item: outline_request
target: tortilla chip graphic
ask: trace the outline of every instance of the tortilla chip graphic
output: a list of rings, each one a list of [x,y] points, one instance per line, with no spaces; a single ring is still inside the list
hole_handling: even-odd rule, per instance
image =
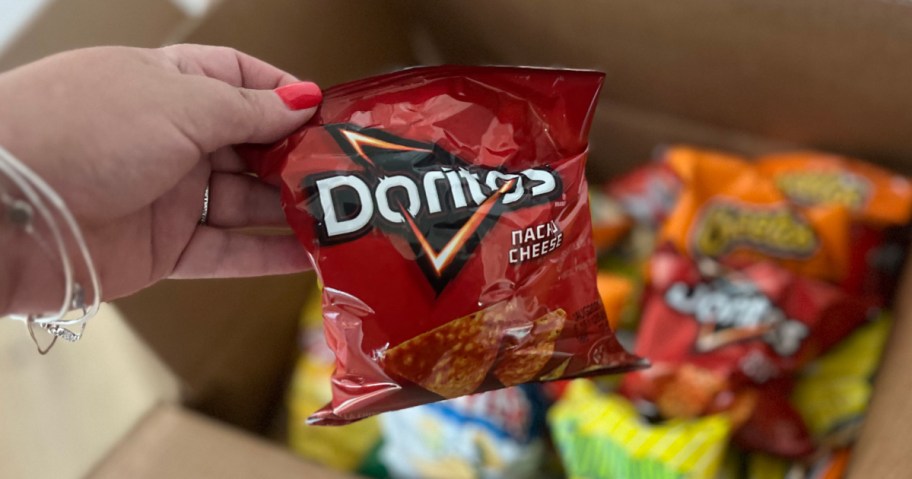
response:
[[[512,386],[534,380],[536,376],[551,358],[554,351],[555,343],[562,331],[566,318],[566,312],[562,309],[557,309],[536,319],[529,334],[513,347],[508,347],[493,373],[504,386]]]
[[[388,350],[383,359],[383,369],[417,384],[426,389],[446,398],[453,398],[473,393],[480,386],[495,360],[504,331],[507,308],[505,302],[496,304],[486,309],[451,321],[441,326],[410,339]]]

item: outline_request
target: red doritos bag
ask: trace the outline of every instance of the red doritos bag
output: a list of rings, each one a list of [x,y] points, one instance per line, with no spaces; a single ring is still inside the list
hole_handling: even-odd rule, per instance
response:
[[[681,180],[674,171],[664,160],[664,150],[656,155],[657,161],[650,162],[639,166],[631,171],[611,181],[605,189],[610,195],[621,203],[628,214],[635,218],[637,222],[656,227],[661,224],[674,208],[681,190]]]
[[[310,418],[313,424],[341,424],[379,413],[525,382],[627,370],[644,364],[623,350],[613,336],[595,284],[596,271],[584,169],[588,147],[587,135],[603,75],[598,72],[519,68],[445,66],[412,69],[337,86],[324,92],[324,103],[308,126],[261,153],[253,166],[260,176],[281,184],[286,217],[308,253],[322,283],[325,336],[337,359],[331,403]]]

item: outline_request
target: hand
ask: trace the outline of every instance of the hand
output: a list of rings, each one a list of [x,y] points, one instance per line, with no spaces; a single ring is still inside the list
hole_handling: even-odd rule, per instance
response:
[[[92,48],[56,55],[0,75],[0,143],[52,186],[62,196],[82,228],[101,281],[104,300],[129,294],[163,279],[268,275],[302,271],[310,267],[303,250],[292,236],[255,236],[230,229],[239,227],[285,225],[277,190],[244,173],[244,161],[230,145],[275,142],[298,128],[312,116],[322,96],[319,89],[261,61],[228,48],[178,45],[153,50],[116,47]],[[33,312],[58,306],[62,294],[58,265],[46,259],[28,238],[19,238],[14,248],[0,243],[0,312]],[[206,185],[211,188],[207,225],[199,225]]]

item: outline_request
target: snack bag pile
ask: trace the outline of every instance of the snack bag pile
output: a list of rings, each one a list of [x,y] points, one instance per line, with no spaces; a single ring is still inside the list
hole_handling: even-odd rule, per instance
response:
[[[884,302],[892,299],[908,238],[907,225],[912,205],[912,187],[907,179],[870,164],[833,155],[811,152],[797,152],[772,155],[759,158],[756,164],[759,171],[774,182],[792,203],[805,206],[836,204],[844,206],[851,216],[849,269],[841,285],[852,294],[879,295]]]
[[[338,468],[379,477],[541,478],[835,478],[843,474],[871,394],[872,381],[890,327],[889,312],[910,231],[912,184],[904,177],[859,161],[815,152],[796,152],[753,158],[686,146],[657,149],[654,161],[591,191],[585,180],[587,136],[603,75],[595,72],[525,68],[441,66],[407,70],[330,88],[312,121],[280,143],[254,150],[251,166],[259,176],[281,187],[286,217],[315,267],[322,288],[304,316],[305,354],[299,363],[291,399],[293,444],[303,455]],[[559,454],[562,472],[548,471],[550,453]]]
[[[890,326],[888,310],[905,253],[904,248],[912,206],[912,185],[906,178],[859,161],[811,151],[771,155],[753,161],[731,154],[686,146],[658,149],[654,161],[597,189],[608,197],[600,204],[620,203],[632,223],[626,236],[599,250],[600,275],[622,276],[630,282],[638,318],[619,322],[616,334],[623,342],[632,341],[634,353],[650,361],[653,367],[625,374],[618,385],[608,381],[577,380],[550,411],[548,424],[570,477],[793,478],[841,477],[871,395],[873,379]],[[726,428],[719,430],[713,455],[704,457],[703,470],[682,470],[683,459],[666,453],[682,438],[667,429],[687,427],[709,434],[705,421],[725,419]]]

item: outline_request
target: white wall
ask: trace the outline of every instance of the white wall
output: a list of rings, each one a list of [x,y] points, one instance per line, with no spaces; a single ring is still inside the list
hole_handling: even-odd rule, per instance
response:
[[[53,0],[0,0],[0,54],[15,36],[45,5],[49,4]],[[217,0],[171,0],[175,5],[183,10],[188,17],[197,17],[203,15]]]

